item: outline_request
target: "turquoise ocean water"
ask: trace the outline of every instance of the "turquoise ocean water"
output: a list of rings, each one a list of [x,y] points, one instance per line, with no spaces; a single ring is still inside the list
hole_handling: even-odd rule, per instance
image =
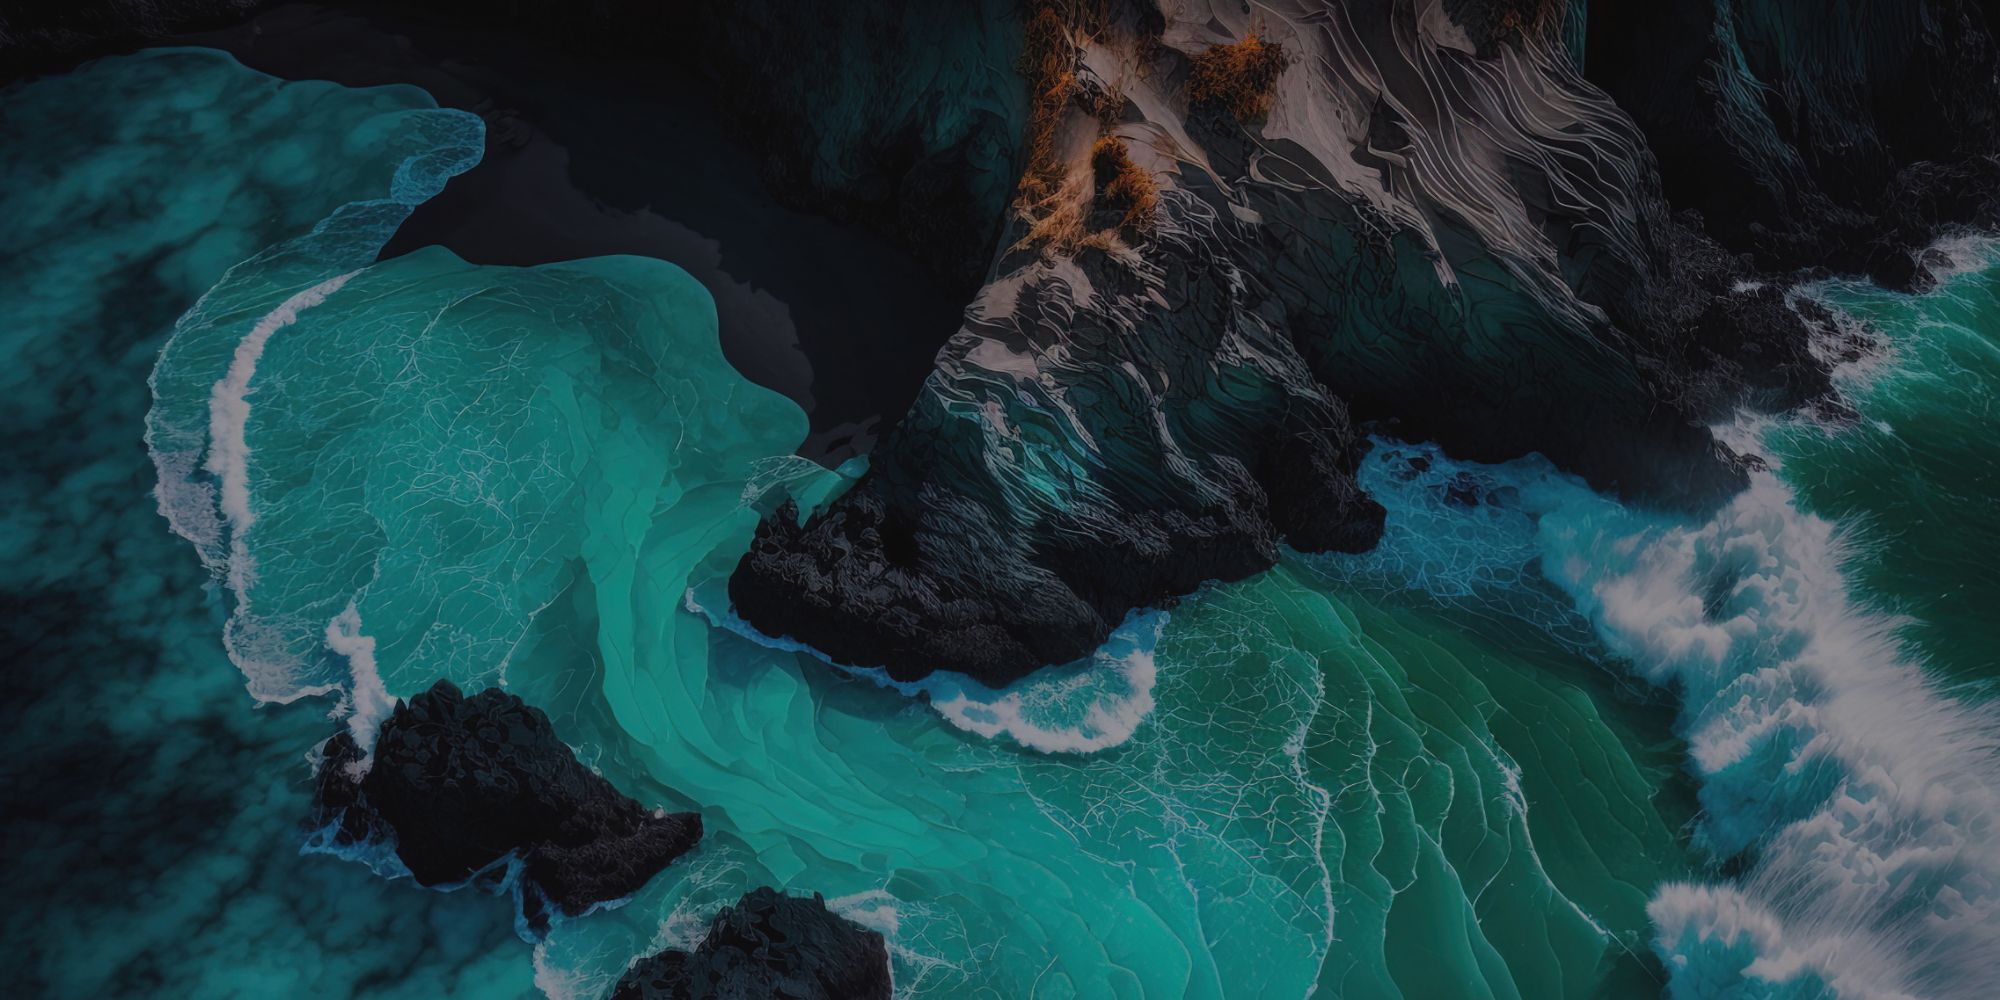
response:
[[[890,939],[899,995],[915,997],[1630,997],[1991,996],[1996,963],[1994,643],[1983,612],[1998,583],[1992,394],[2000,375],[2000,276],[1967,244],[1964,271],[1920,299],[1839,284],[1811,290],[1885,339],[1885,360],[1847,375],[1859,422],[1737,428],[1774,466],[1713,519],[1697,523],[1619,506],[1533,457],[1498,467],[1458,464],[1425,446],[1380,442],[1363,476],[1391,513],[1383,546],[1364,557],[1289,557],[1271,572],[1132,619],[1097,656],[996,692],[942,679],[902,691],[756,634],[730,615],[721,587],[761,512],[788,494],[810,504],[842,488],[843,476],[790,457],[807,428],[795,405],[740,378],[720,356],[712,302],[690,277],[663,262],[619,256],[524,268],[472,266],[437,248],[375,262],[402,217],[478,157],[481,124],[410,89],[277,82],[204,50],[156,50],[21,86],[0,100],[0,308],[10,420],[0,565],[21,697],[8,769],[7,884],[47,904],[7,912],[7,939],[28,942],[29,978],[50,995],[598,996],[636,955],[691,941],[716,909],[757,884],[817,893]],[[388,704],[437,680],[503,685],[544,708],[585,759],[646,804],[703,811],[706,842],[622,905],[520,940],[500,899],[425,890],[316,849],[306,817],[311,748],[338,725],[366,733]]]

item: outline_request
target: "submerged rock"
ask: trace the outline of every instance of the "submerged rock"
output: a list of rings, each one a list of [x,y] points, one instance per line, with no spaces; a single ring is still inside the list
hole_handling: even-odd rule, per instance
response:
[[[818,893],[809,899],[785,895],[767,887],[754,890],[717,914],[705,939],[693,951],[669,950],[640,959],[626,972],[612,992],[612,1000],[761,1000],[780,996],[792,1000],[887,1000],[892,994],[891,971],[884,937],[831,913]]]
[[[648,810],[577,761],[540,710],[496,688],[468,696],[443,679],[426,692],[399,703],[380,727],[370,758],[346,731],[326,743],[315,797],[316,819],[340,844],[393,843],[398,857],[419,884],[429,887],[462,883],[489,873],[504,862],[518,859],[523,916],[530,928],[544,929],[550,910],[569,916],[630,895],[700,840],[703,825],[698,814]]]

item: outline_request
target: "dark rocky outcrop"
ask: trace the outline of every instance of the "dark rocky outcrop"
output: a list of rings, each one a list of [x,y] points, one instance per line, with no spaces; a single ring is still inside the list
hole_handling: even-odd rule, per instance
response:
[[[1930,267],[1914,255],[1952,226],[2000,224],[2000,50],[1993,38],[1994,5],[1983,0],[1854,0],[1833,7],[1811,0],[1725,0],[1719,3],[1632,3],[1604,0],[1588,3],[1585,71],[1637,122],[1659,162],[1666,193],[1677,206],[1701,212],[1709,232],[1729,248],[1754,254],[1759,268],[1784,272],[1808,267],[1866,275],[1891,288],[1927,288]]]
[[[381,725],[370,760],[346,731],[327,741],[319,771],[314,820],[340,844],[389,843],[420,885],[451,885],[494,873],[497,865],[518,858],[522,914],[529,928],[543,929],[551,912],[574,916],[597,904],[627,897],[701,839],[700,816],[646,809],[576,760],[542,711],[496,688],[467,697],[447,680],[397,706]]]
[[[1361,551],[1378,538],[1384,511],[1351,480],[1363,447],[1344,405],[1314,381],[1280,320],[1282,307],[1264,283],[1197,241],[1187,241],[1143,276],[1101,254],[1086,254],[1013,285],[991,285],[903,424],[878,447],[871,472],[856,488],[801,524],[790,507],[766,519],[729,586],[738,613],[771,631],[799,635],[839,662],[882,666],[902,680],[947,667],[997,687],[1042,664],[1067,662],[1091,651],[1130,611],[1217,579],[1240,579],[1271,565],[1282,537],[1301,549]],[[1096,307],[1076,308],[1081,288],[1100,298]],[[1035,368],[1060,356],[1059,371]]]
[[[1063,235],[1060,205],[1024,204],[997,270],[901,427],[883,440],[856,489],[801,522],[790,508],[768,518],[730,583],[737,610],[764,630],[803,639],[839,661],[883,666],[900,679],[948,668],[996,684],[1087,654],[1129,611],[1269,567],[1281,540],[1303,550],[1353,551],[1373,545],[1382,512],[1352,481],[1363,430],[1443,443],[1455,456],[1495,462],[1538,451],[1605,490],[1650,503],[1700,510],[1740,490],[1748,467],[1706,429],[1739,408],[1839,407],[1814,341],[1831,327],[1825,314],[1797,303],[1750,252],[1720,243],[1664,197],[1641,131],[1572,66],[1570,4],[1462,0],[1444,22],[1401,0],[1350,3],[1336,20],[1297,0],[1249,17],[1229,3],[1198,4],[1167,17],[1142,4],[1079,32],[1075,57],[1050,76],[1076,96],[1036,149],[1087,150],[1097,135],[1112,136],[1162,184],[1151,231]],[[1187,85],[1197,56],[1255,31],[1288,54],[1270,114],[1245,121],[1226,101],[1193,99]],[[1063,190],[1066,164],[1032,166],[1038,191]]]
[[[711,925],[707,937],[692,951],[669,950],[640,959],[624,974],[611,994],[612,1000],[761,1000],[779,997],[795,1000],[887,1000],[892,994],[891,972],[884,938],[830,912],[818,894],[807,900],[760,887],[721,911]]]

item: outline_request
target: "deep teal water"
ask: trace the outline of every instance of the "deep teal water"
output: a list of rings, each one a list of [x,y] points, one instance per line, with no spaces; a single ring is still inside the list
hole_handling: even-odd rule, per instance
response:
[[[11,399],[4,563],[11,651],[30,692],[9,718],[30,738],[8,764],[7,884],[48,906],[8,913],[7,939],[29,942],[31,980],[53,995],[596,996],[638,955],[693,937],[714,910],[755,884],[818,892],[890,938],[899,994],[911,996],[1638,996],[1988,995],[1994,950],[1993,725],[1980,709],[1926,679],[1919,652],[1957,678],[1979,673],[1990,634],[1932,586],[1940,565],[1962,565],[1973,595],[1989,582],[1926,522],[1861,491],[1827,491],[1808,452],[1868,431],[1783,425],[1767,435],[1782,467],[1705,524],[1620,507],[1533,458],[1495,468],[1457,464],[1427,448],[1382,443],[1364,473],[1391,513],[1384,546],[1364,558],[1302,558],[1130,623],[1092,664],[1052,670],[1002,693],[947,682],[901,692],[747,632],[718,595],[760,512],[788,492],[811,504],[843,478],[787,456],[806,432],[804,415],[721,360],[712,305],[688,276],[656,260],[604,258],[531,268],[473,267],[437,249],[373,262],[404,213],[478,155],[479,124],[412,91],[277,83],[214,53],[179,50],[109,60],[7,93],[0,110],[0,205],[9,257],[0,273]],[[366,735],[387,701],[440,678],[505,685],[548,710],[567,739],[619,786],[649,804],[702,809],[708,841],[621,906],[519,941],[500,900],[420,890],[305,847],[307,752],[337,724]],[[1911,401],[1891,375],[1856,384],[1865,416],[1897,424],[1979,413],[1992,295],[1977,270],[1923,300],[1837,287],[1824,293],[1898,343],[1894,372],[1932,372],[1934,348],[1962,361],[1933,399]],[[1981,495],[1980,444],[1963,434],[1930,465],[1876,448],[1912,494],[1955,474],[1944,510]],[[1886,525],[1928,556],[1884,577],[1856,561]],[[1900,635],[1877,606],[1894,602],[1939,627]]]
[[[325,705],[257,712],[217,639],[222,620],[199,563],[163,526],[150,495],[156,476],[142,439],[152,365],[176,315],[255,249],[308,229],[344,203],[379,195],[399,163],[455,132],[476,156],[477,124],[440,111],[416,90],[349,91],[326,84],[284,84],[243,71],[218,54],[159,52],[95,65],[0,96],[0,332],[6,474],[0,484],[0,593],[5,593],[4,656],[14,687],[5,714],[12,745],[0,786],[5,886],[18,902],[0,919],[22,965],[14,986],[22,996],[520,996],[534,993],[507,919],[489,900],[419,893],[395,899],[356,895],[352,866],[297,855],[310,775],[301,753],[325,734]]]

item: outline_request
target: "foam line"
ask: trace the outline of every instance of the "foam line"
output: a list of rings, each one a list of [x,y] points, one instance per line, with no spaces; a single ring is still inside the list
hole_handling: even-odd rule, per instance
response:
[[[2000,995],[2000,818],[2000,721],[1991,709],[1946,697],[1895,638],[1902,621],[1854,603],[1843,569],[1852,556],[1849,540],[1829,522],[1800,510],[1790,487],[1764,472],[1747,490],[1707,524],[1627,531],[1604,525],[1544,520],[1545,570],[1596,622],[1604,639],[1656,683],[1676,683],[1684,694],[1683,724],[1707,809],[1703,834],[1719,855],[1753,852],[1756,864],[1735,886],[1665,886],[1650,907],[1663,952],[1685,969],[1704,961],[1731,964],[1743,979],[1777,986],[1816,977],[1842,997],[1982,998]],[[1691,983],[1709,981],[1713,971],[1690,970]]]
[[[1088,754],[1127,743],[1154,708],[1157,673],[1154,649],[1168,621],[1168,612],[1157,610],[1134,612],[1091,656],[1072,664],[1047,667],[997,691],[962,675],[941,670],[914,682],[895,682],[885,670],[837,663],[803,642],[766,635],[736,614],[719,587],[691,587],[684,598],[687,609],[706,618],[713,624],[770,649],[807,653],[844,671],[925,702],[952,726],[988,739],[1004,736],[1026,748],[1043,753]]]
[[[249,503],[247,425],[250,413],[249,386],[269,339],[280,330],[293,325],[304,311],[320,304],[357,274],[358,270],[337,275],[294,294],[259,320],[238,344],[225,377],[215,384],[210,401],[210,450],[204,467],[222,481],[220,504],[233,532],[240,537],[254,522],[255,516]]]
[[[329,650],[346,658],[350,666],[351,683],[348,689],[347,705],[349,730],[364,756],[358,763],[364,770],[372,760],[372,751],[380,725],[394,709],[395,700],[389,693],[380,675],[375,656],[376,642],[374,638],[363,634],[359,610],[351,600],[342,613],[330,621],[326,629],[326,645]]]
[[[1391,511],[1383,545],[1376,552],[1325,564],[1347,581],[1404,580],[1450,603],[1506,610],[1564,637],[1573,613],[1627,669],[1680,695],[1680,722],[1704,810],[1694,839],[1718,860],[1739,857],[1752,863],[1739,880],[1661,886],[1647,909],[1677,997],[1927,997],[1960,1000],[2000,996],[2000,751],[2000,713],[1946,694],[1898,639],[1905,621],[1856,601],[1846,569],[1859,555],[1851,534],[1802,508],[1794,490],[1773,472],[1755,473],[1750,487],[1706,522],[1686,522],[1619,505],[1535,457],[1492,467],[1451,461],[1435,449],[1382,442],[1362,471],[1362,481]],[[1534,567],[1571,606],[1551,615],[1514,572]],[[1762,424],[1745,422],[1746,441],[1761,434]]]

